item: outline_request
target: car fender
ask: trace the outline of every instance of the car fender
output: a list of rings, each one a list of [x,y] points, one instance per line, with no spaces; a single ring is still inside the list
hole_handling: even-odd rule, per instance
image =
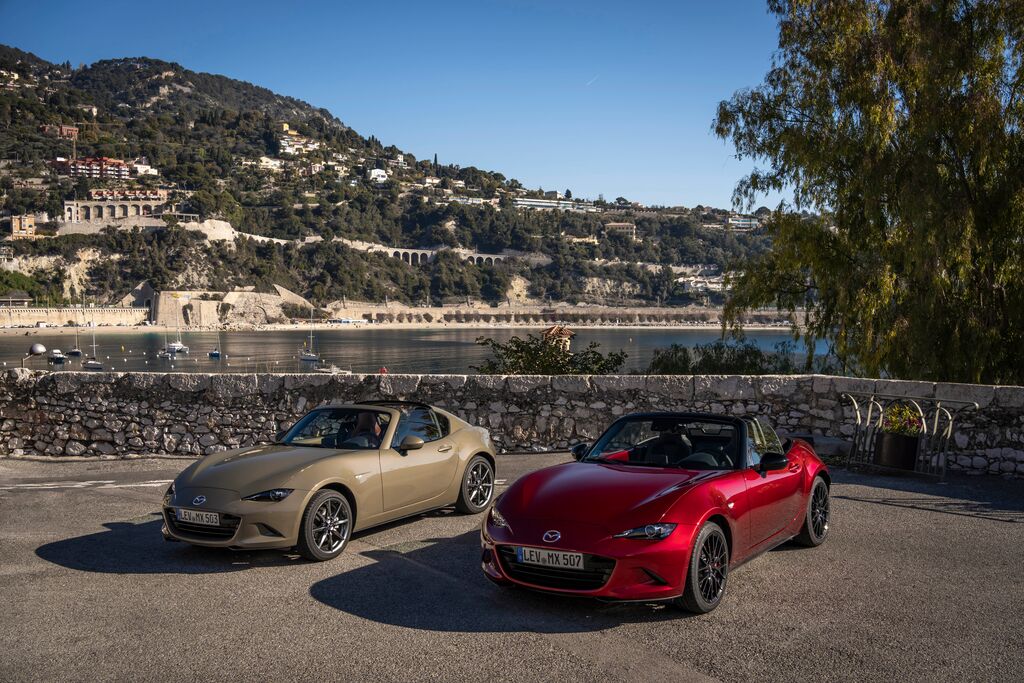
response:
[[[686,542],[687,558],[698,533],[705,523],[715,517],[724,520],[727,528],[723,529],[734,553],[737,542],[744,543],[745,534],[739,519],[745,509],[745,503],[741,500],[745,495],[745,488],[738,488],[734,491],[727,492],[720,484],[721,476],[714,479],[699,483],[681,493],[663,520],[675,522],[685,529],[688,536]]]

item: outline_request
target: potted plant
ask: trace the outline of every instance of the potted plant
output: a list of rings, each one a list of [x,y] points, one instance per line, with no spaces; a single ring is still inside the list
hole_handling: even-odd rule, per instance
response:
[[[920,436],[924,430],[924,419],[915,408],[903,403],[893,403],[882,412],[881,431],[876,438],[874,460],[877,465],[890,468],[914,471],[917,456]]]

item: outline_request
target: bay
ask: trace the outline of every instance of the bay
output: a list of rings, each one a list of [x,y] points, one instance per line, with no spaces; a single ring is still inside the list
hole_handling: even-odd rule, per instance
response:
[[[156,356],[166,343],[163,331],[121,331],[100,329],[96,333],[97,355],[108,370],[167,372],[310,372],[316,364],[298,360],[299,351],[308,340],[308,330],[206,332],[182,332],[182,341],[190,347],[190,353],[163,360]],[[457,327],[424,329],[392,327],[337,327],[314,331],[314,345],[325,363],[358,373],[375,373],[384,368],[393,373],[440,374],[468,374],[489,356],[489,351],[475,343],[481,335],[504,341],[515,335],[538,334],[537,328],[487,327]],[[602,352],[624,350],[628,355],[623,373],[639,372],[647,368],[655,350],[677,343],[688,347],[713,342],[721,336],[719,328],[577,328],[572,348],[580,349],[596,340]],[[0,336],[0,360],[4,367],[18,367],[30,344],[38,343],[67,352],[74,344],[74,329],[12,331]],[[747,338],[765,350],[774,350],[775,345],[790,339],[789,333],[781,330],[750,330]],[[27,359],[26,368],[58,370],[80,370],[80,359],[69,358],[63,366],[48,365],[43,357]],[[82,329],[79,340],[85,358],[91,354],[92,330]],[[220,345],[222,359],[210,359],[207,353]],[[824,343],[818,345],[817,353],[825,353]]]

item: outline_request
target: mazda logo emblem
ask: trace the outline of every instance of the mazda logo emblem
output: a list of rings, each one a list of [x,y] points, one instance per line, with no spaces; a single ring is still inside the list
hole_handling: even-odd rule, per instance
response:
[[[560,540],[561,536],[560,532],[556,530],[549,530],[544,533],[542,538],[544,542],[548,543],[552,543],[556,542]]]
[[[207,498],[203,495],[199,495],[192,500],[193,505],[200,506],[206,502]]]

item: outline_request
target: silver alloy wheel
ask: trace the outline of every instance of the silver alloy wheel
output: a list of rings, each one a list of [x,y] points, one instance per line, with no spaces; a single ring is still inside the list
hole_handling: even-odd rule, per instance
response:
[[[490,467],[486,462],[481,460],[474,464],[471,468],[468,475],[466,487],[469,501],[475,506],[480,507],[485,507],[490,500],[493,490],[493,475]]]
[[[325,553],[333,553],[338,551],[342,546],[347,538],[349,522],[347,512],[342,505],[342,501],[336,498],[327,498],[317,509],[313,517],[313,531],[314,541],[318,549]]]
[[[821,540],[827,534],[829,527],[830,499],[828,487],[823,482],[819,482],[815,488],[812,495],[811,510],[811,528],[816,539]]]

